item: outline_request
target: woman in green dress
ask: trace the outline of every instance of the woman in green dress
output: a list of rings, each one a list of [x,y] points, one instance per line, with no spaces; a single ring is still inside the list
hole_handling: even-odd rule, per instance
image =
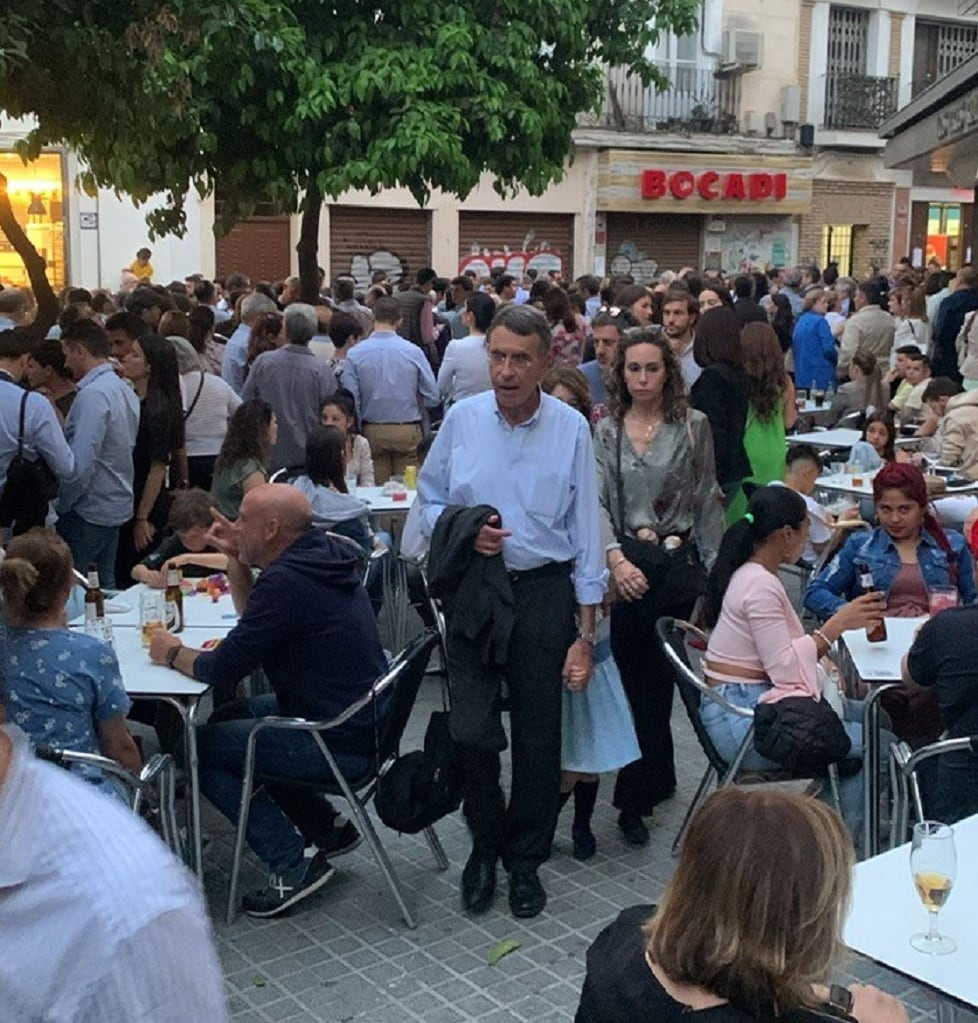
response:
[[[768,324],[753,322],[746,324],[741,333],[745,368],[750,382],[749,403],[744,445],[751,465],[751,474],[744,483],[763,485],[782,479],[785,465],[785,433],[797,420],[794,386],[785,369],[783,352],[775,332]],[[743,516],[747,507],[746,497],[742,491],[727,511],[727,524],[731,523]]]

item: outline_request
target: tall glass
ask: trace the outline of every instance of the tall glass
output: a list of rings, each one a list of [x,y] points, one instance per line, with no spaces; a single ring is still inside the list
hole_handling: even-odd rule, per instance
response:
[[[943,955],[954,952],[957,946],[953,939],[939,933],[937,926],[937,915],[949,897],[956,875],[956,854],[953,831],[950,826],[934,821],[924,821],[914,825],[910,859],[911,869],[916,889],[929,914],[929,931],[914,934],[909,941],[912,947],[926,954]]]

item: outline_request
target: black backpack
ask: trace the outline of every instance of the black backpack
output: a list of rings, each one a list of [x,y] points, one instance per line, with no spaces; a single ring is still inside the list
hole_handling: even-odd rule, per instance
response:
[[[445,711],[432,712],[425,734],[424,748],[399,756],[378,782],[374,803],[378,816],[386,826],[401,833],[416,834],[459,808],[461,800],[461,782],[455,762],[454,744],[449,731],[449,713]]]
[[[8,467],[4,486],[0,498],[0,527],[13,527],[13,535],[19,535],[36,526],[43,526],[48,512],[48,503],[57,496],[59,484],[57,478],[41,456],[32,461],[24,456],[23,451],[26,406],[28,392],[24,391],[20,402],[18,448]]]

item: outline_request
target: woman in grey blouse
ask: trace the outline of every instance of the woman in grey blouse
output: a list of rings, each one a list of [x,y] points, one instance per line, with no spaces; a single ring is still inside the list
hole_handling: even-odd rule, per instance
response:
[[[690,545],[707,570],[716,556],[723,530],[723,506],[716,479],[712,435],[705,415],[688,407],[679,363],[658,327],[630,330],[620,342],[611,375],[612,415],[597,425],[595,441],[607,560],[617,597],[611,616],[612,649],[634,717],[643,757],[619,771],[613,802],[620,812],[619,825],[628,844],[645,845],[649,834],[642,817],[651,814],[653,807],[673,794],[676,783],[670,720],[673,692],[672,672],[656,641],[654,622],[661,615],[687,616],[693,611],[689,602],[676,603],[668,594],[651,590],[643,572],[625,557],[618,539],[623,535],[669,547]]]

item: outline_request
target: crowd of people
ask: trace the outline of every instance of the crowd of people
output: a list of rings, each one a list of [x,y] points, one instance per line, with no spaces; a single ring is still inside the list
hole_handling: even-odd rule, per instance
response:
[[[617,771],[613,794],[621,840],[637,848],[649,842],[648,817],[677,790],[671,727],[674,675],[653,628],[660,617],[699,618],[709,632],[704,678],[733,706],[753,708],[799,695],[818,703],[835,682],[827,659],[844,631],[872,627],[885,615],[925,614],[931,586],[954,587],[961,603],[925,628],[907,657],[905,697],[886,704],[894,733],[918,741],[972,730],[978,683],[960,657],[932,656],[946,641],[962,648],[974,633],[973,508],[930,502],[928,458],[978,480],[978,272],[917,272],[906,262],[858,281],[809,266],[730,276],[684,268],[650,281],[510,273],[442,278],[427,268],[396,290],[381,272],[361,295],[349,277],[321,286],[317,305],[299,301],[299,281],[251,282],[241,275],[153,285],[149,255],[139,255],[125,294],[67,289],[59,322],[43,341],[31,334],[29,295],[0,289],[0,524],[10,535],[1,569],[7,719],[38,744],[101,753],[136,771],[142,761],[125,725],[129,704],[112,650],[64,626],[75,569],[96,571],[102,587],[163,586],[170,567],[197,574],[226,571],[240,620],[217,650],[193,650],[166,632],[152,637],[152,660],[214,687],[216,712],[199,733],[201,791],[228,819],[237,818],[250,720],[270,712],[325,719],[366,693],[386,665],[377,624],[379,593],[367,597],[351,550],[323,531],[341,533],[368,554],[389,544],[351,487],[379,485],[421,467],[410,523],[441,586],[453,743],[472,849],[461,876],[462,908],[475,915],[492,907],[501,862],[513,915],[534,918],[547,906],[538,868],[548,859],[562,806],[574,797],[573,855],[586,860],[600,853],[591,825],[601,774]],[[608,999],[729,1006],[738,1019],[812,1006],[838,939],[832,906],[844,903],[853,848],[836,817],[799,799],[722,794],[707,802],[689,833],[677,877],[659,909],[632,909],[597,939],[578,1020],[639,1018]],[[760,978],[746,962],[711,971],[682,908],[702,870],[728,877],[710,827],[764,844],[784,822],[825,854],[825,933],[805,964]],[[270,871],[267,886],[244,897],[250,915],[277,916],[322,887],[360,834],[324,800],[287,786],[265,785],[254,797],[246,840]],[[815,499],[823,462],[818,450],[785,439],[812,424],[807,398],[823,391],[822,422],[861,428],[850,461],[874,475],[872,499],[836,518]],[[257,745],[258,773],[314,781],[324,768],[309,735],[263,736]],[[841,523],[863,517],[870,527],[852,534],[803,594],[819,626],[806,632],[778,574],[783,565],[813,564]],[[939,770],[931,796],[947,820],[978,811],[978,765],[965,753]],[[856,701],[831,693],[857,761],[837,804],[852,836],[861,834],[863,735]],[[367,771],[375,722],[359,715],[339,735],[340,769]],[[702,720],[718,750],[732,756],[743,740],[746,720],[709,702]],[[743,875],[743,893],[724,892],[703,909],[720,917],[767,880]],[[236,683],[261,666],[273,693],[238,702]],[[902,1009],[866,998],[860,1023],[900,1023]],[[25,465],[42,466],[51,492],[25,499]],[[619,950],[632,972],[608,976],[607,951]],[[500,752],[513,751],[509,800],[503,795]],[[790,944],[797,930],[785,929],[742,940]],[[763,770],[780,766],[752,752],[743,766]],[[862,568],[872,570],[874,592],[860,590]],[[914,439],[915,453],[894,444],[900,433]],[[501,718],[505,681],[510,738]]]

